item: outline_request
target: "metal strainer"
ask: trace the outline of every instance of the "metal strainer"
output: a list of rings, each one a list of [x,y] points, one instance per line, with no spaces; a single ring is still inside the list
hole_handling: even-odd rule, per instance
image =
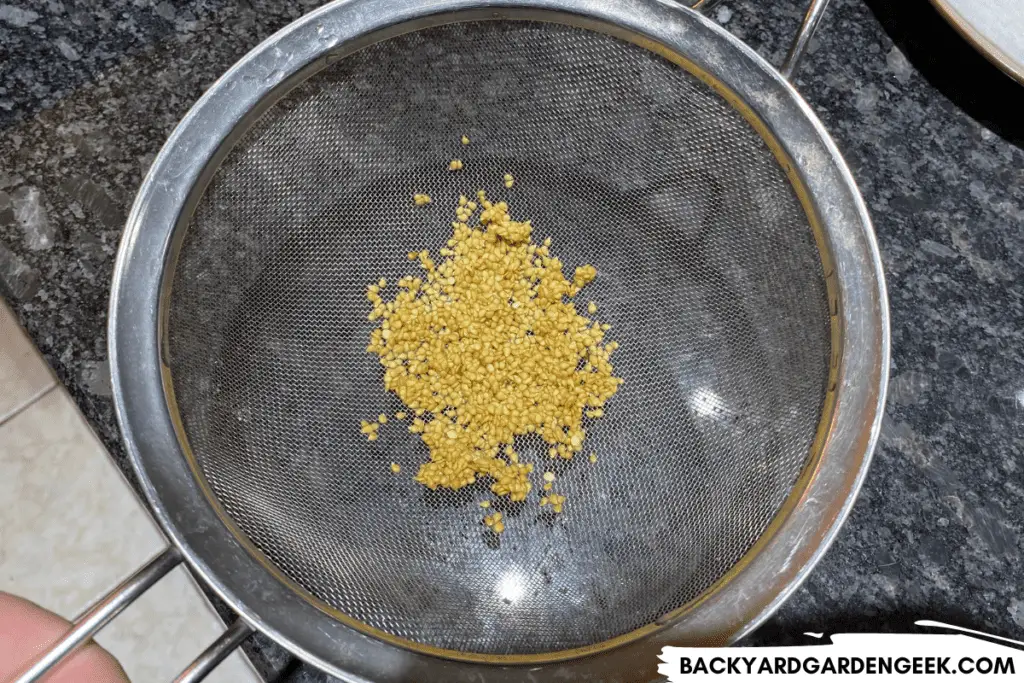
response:
[[[865,472],[881,413],[889,351],[884,286],[868,217],[842,160],[814,117],[782,78],[747,48],[693,12],[657,1],[616,4],[588,0],[468,1],[356,0],[329,5],[270,38],[217,82],[182,122],[155,163],[134,207],[118,263],[111,318],[111,355],[119,414],[128,446],[155,512],[177,546],[153,562],[152,581],[182,556],[248,622],[305,659],[347,680],[516,680],[528,663],[536,679],[631,680],[653,673],[663,644],[731,642],[757,624],[796,586],[834,537]],[[594,263],[600,276],[582,295],[595,301],[619,344],[615,373],[627,382],[589,427],[585,450],[599,459],[550,462],[539,439],[516,443],[539,470],[554,469],[569,505],[559,518],[542,514],[535,497],[503,507],[508,523],[500,539],[483,531],[477,502],[489,498],[486,483],[455,492],[426,490],[411,479],[428,452],[416,436],[397,425],[369,444],[358,422],[401,407],[383,388],[376,357],[367,353],[366,283],[412,273],[406,252],[443,247],[457,198],[481,188],[510,202],[514,218],[529,218],[568,267]],[[208,659],[216,659],[249,632],[238,624]],[[412,205],[417,191],[432,195],[430,208]],[[451,158],[463,159],[464,171],[448,172]],[[501,184],[505,171],[518,179],[511,190]]]

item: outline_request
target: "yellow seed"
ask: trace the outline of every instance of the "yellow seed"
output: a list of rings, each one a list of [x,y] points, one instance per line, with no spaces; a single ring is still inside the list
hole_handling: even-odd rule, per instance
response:
[[[478,504],[482,508],[489,508],[491,504],[489,501],[483,501]]]
[[[369,441],[373,441],[377,440],[378,436],[376,432],[370,432],[367,437]]]
[[[461,143],[464,145],[468,145],[470,142],[469,136],[463,135],[461,138]]]
[[[401,466],[396,463],[392,462],[390,466],[391,471],[396,474],[400,472],[401,468],[399,467]]]
[[[576,268],[573,279],[573,284],[580,289],[582,287],[596,278],[597,272],[595,268],[591,265],[587,265]]]
[[[428,204],[431,202],[431,198],[427,194],[414,194],[413,198],[416,205],[420,206]]]
[[[403,411],[397,411],[395,414],[395,418],[399,420],[404,420],[407,416],[407,414]]]
[[[385,278],[381,278],[378,283],[378,287],[381,288],[385,288],[387,285],[387,281]]]
[[[387,423],[388,421],[387,415],[383,413],[381,413],[378,417],[378,422],[382,425]]]
[[[554,473],[550,471],[548,471],[544,473],[543,478],[546,482],[553,482],[556,478]]]
[[[550,483],[545,483],[543,486],[543,490],[548,491],[549,491],[553,488],[553,484],[549,482]]]
[[[597,306],[595,302],[590,302],[587,307],[588,313],[592,314],[596,314],[597,310]]]
[[[549,501],[549,497],[545,496],[542,496],[540,500],[540,506],[543,507],[547,505]]]
[[[596,463],[597,459],[596,453],[592,452],[589,456],[589,461],[592,463]]]
[[[463,162],[458,159],[454,159],[450,161],[448,168],[451,171],[461,170],[463,167]]]

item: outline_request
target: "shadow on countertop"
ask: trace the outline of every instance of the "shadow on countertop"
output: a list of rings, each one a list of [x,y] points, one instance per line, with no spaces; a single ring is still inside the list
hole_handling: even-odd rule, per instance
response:
[[[928,0],[864,0],[886,32],[904,55],[930,84],[968,114],[1007,141],[1024,149],[1024,87],[991,63],[958,33],[935,9]]]
[[[782,621],[771,619],[737,644],[741,647],[794,646],[823,644],[824,640],[805,634],[812,633],[823,633],[827,636],[846,633],[888,633],[893,634],[916,633],[934,633],[951,634],[955,631],[925,626],[918,626],[916,622],[924,620],[936,621],[953,626],[976,631],[996,637],[990,641],[1009,646],[1006,642],[999,642],[997,638],[1012,638],[1016,634],[999,632],[967,611],[944,606],[933,609],[923,609],[912,614],[902,611],[882,611],[876,610],[871,613],[848,613],[837,615],[826,623],[819,619],[802,621],[798,620]]]

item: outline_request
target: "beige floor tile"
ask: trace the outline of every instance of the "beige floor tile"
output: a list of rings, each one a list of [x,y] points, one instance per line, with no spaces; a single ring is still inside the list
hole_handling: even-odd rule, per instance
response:
[[[47,365],[19,325],[13,314],[0,299],[0,424],[39,396],[55,384],[55,380]]]
[[[0,570],[0,589],[29,599],[70,619],[164,547],[163,537],[62,388],[53,389],[0,427]],[[224,629],[184,568],[177,568],[102,631],[96,640],[118,657],[133,682],[142,683],[169,681]],[[206,680],[221,683],[240,683],[260,681],[241,655],[236,653]]]

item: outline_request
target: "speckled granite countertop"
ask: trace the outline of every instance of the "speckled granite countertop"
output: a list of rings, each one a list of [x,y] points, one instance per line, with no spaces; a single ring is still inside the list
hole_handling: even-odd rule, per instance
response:
[[[889,284],[893,330],[891,397],[872,471],[847,525],[815,573],[750,642],[790,642],[804,631],[903,629],[917,618],[941,619],[1024,640],[1024,301],[1024,163],[1021,89],[964,48],[923,2],[887,3],[861,0],[834,0],[796,82],[834,137],[852,167],[875,221]],[[106,307],[114,253],[134,191],[168,133],[206,86],[257,42],[318,2],[286,0],[201,0],[185,3],[145,0],[63,0],[8,3],[0,7],[0,290],[118,461],[127,470],[112,411],[106,354]],[[805,4],[792,0],[727,0],[711,14],[777,64]],[[273,680],[324,680],[263,640],[246,646],[259,669]],[[974,68],[964,77],[948,71],[953,63]]]

